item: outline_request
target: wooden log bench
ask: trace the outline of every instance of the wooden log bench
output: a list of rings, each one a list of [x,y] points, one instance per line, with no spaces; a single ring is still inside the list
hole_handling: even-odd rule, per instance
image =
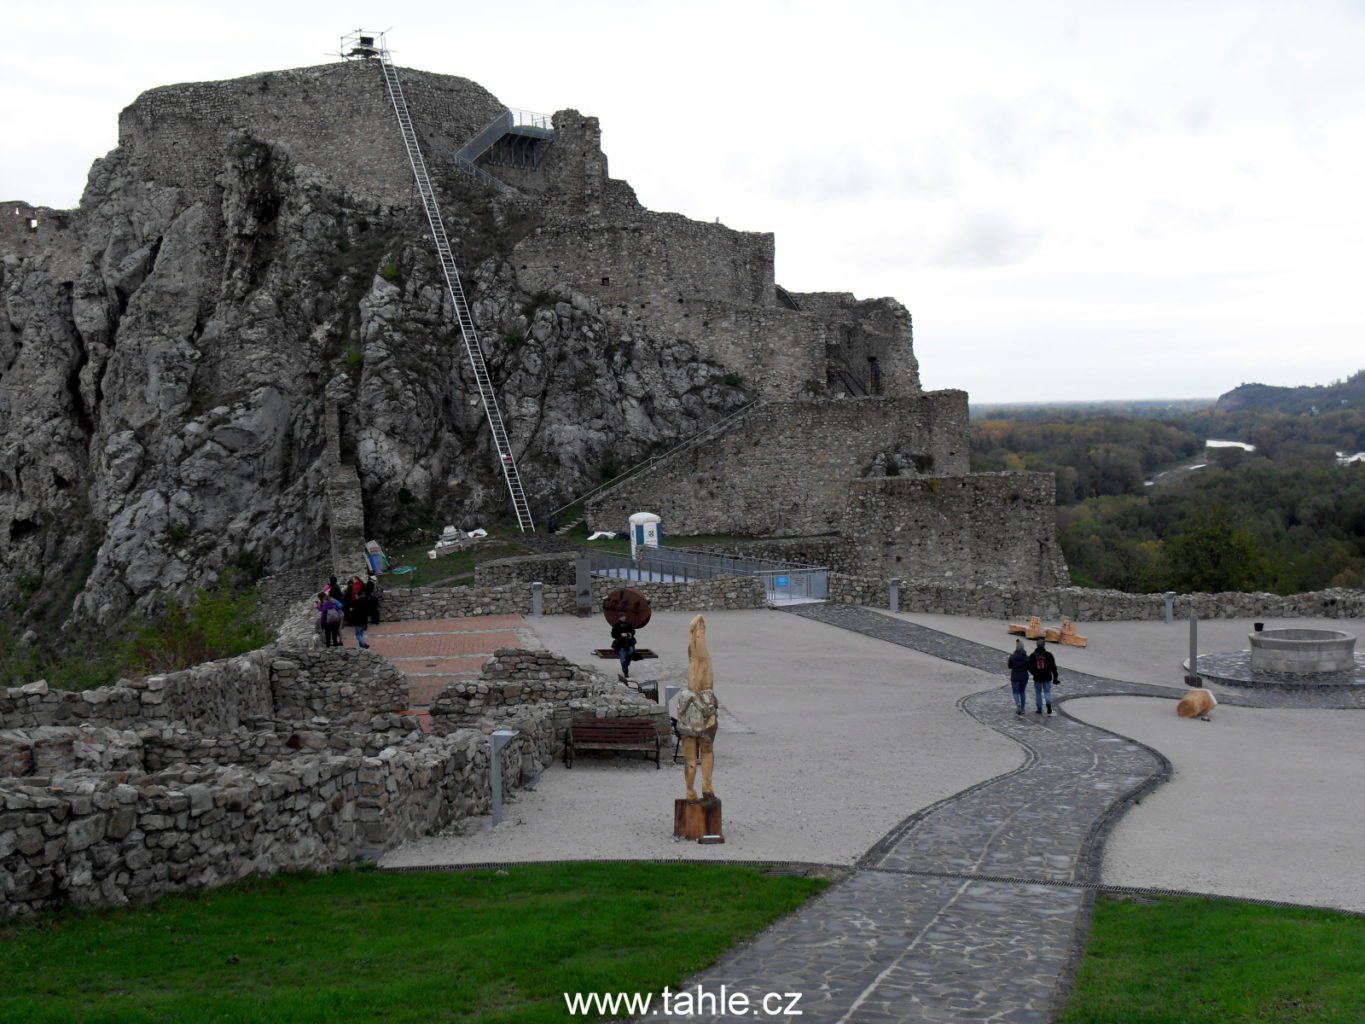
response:
[[[660,766],[660,743],[657,729],[651,719],[637,718],[616,718],[574,717],[571,722],[564,749],[564,765],[571,770],[576,750],[638,750],[648,754],[653,753],[657,770]]]

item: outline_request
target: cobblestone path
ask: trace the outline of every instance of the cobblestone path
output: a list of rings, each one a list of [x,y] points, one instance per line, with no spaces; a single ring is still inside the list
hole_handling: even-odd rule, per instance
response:
[[[849,878],[688,984],[716,993],[722,985],[756,998],[773,991],[800,992],[803,1024],[830,1022],[997,1022],[1001,1024],[1045,1024],[1064,1003],[1098,884],[1101,851],[1109,828],[1130,800],[1167,778],[1169,764],[1151,748],[1063,715],[1039,715],[1014,715],[1007,682],[1000,686],[965,696],[959,704],[967,714],[1018,742],[1027,754],[1023,766],[950,797],[905,819],[865,855]],[[1004,677],[1009,643],[995,649],[856,606],[813,604],[789,607],[786,611]],[[1065,670],[1053,704],[1079,696],[1131,695],[1179,698],[1182,688],[1117,681]],[[1271,707],[1361,707],[1363,695],[1355,692],[1310,693],[1258,691],[1220,696],[1222,703]],[[723,1012],[702,1019],[731,1019]]]

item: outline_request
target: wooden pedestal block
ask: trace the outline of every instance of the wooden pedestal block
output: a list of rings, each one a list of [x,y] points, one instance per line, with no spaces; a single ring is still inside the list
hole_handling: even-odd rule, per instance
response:
[[[675,799],[674,835],[685,839],[703,841],[710,843],[723,843],[721,802],[719,798],[712,796],[697,800]]]

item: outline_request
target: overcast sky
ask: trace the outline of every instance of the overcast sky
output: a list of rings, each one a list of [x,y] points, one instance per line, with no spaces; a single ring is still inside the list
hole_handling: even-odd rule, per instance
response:
[[[0,66],[0,197],[62,207],[76,205],[91,161],[115,146],[117,112],[149,87],[323,63],[349,28],[385,29],[399,64],[476,79],[510,106],[549,112],[570,106],[600,118],[612,175],[629,180],[647,207],[777,234],[777,280],[787,288],[895,296],[912,310],[924,386],[966,388],[974,401],[1212,396],[1248,380],[1280,384],[1323,383],[1365,366],[1361,282],[1365,242],[1365,2],[1031,2],[559,2],[325,3],[43,2],[4,0],[6,55]]]

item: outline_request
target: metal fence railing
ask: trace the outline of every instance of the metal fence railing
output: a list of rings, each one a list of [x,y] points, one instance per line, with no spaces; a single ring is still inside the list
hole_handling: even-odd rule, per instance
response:
[[[629,582],[687,582],[723,577],[750,576],[762,579],[770,604],[825,600],[828,596],[828,567],[788,565],[771,561],[693,550],[661,547],[639,549],[636,559],[623,554],[601,552],[589,555],[592,575]]]

